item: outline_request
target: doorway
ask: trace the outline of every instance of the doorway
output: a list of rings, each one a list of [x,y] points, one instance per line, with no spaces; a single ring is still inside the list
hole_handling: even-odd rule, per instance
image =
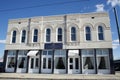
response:
[[[76,74],[80,73],[80,58],[78,57],[69,57],[68,60],[68,73],[71,74]]]
[[[52,57],[53,51],[51,50],[45,50],[44,52],[43,50],[42,56],[42,60],[41,73],[52,73]]]

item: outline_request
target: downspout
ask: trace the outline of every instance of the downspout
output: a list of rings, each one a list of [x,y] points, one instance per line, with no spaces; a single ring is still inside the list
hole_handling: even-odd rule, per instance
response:
[[[64,18],[64,43],[66,49],[67,41],[67,15],[65,15]]]
[[[31,18],[28,19],[28,23],[27,30],[28,28],[27,37],[27,45],[29,45],[30,35],[30,30]]]

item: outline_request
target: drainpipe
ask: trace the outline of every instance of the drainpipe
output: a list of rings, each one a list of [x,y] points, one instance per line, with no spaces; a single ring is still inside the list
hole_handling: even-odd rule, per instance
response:
[[[29,45],[30,33],[30,28],[31,18],[28,19],[28,23],[27,30],[28,28],[27,39],[27,45]]]
[[[67,41],[67,15],[65,15],[64,18],[65,25],[64,23],[65,26],[64,27],[64,43],[66,47]]]

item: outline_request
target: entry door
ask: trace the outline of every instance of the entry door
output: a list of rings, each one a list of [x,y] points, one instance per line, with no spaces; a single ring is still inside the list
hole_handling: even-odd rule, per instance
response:
[[[29,62],[30,60],[29,65],[29,73],[39,73],[39,57],[30,57]]]
[[[44,50],[42,53],[42,60],[41,64],[42,62],[41,66],[42,64],[41,68],[41,72],[44,73],[52,73],[52,57],[53,51],[51,50]]]
[[[69,57],[68,60],[68,73],[71,74],[76,74],[80,73],[80,58],[76,57]]]
[[[46,56],[48,55],[42,57],[42,66],[41,69],[42,67],[41,72],[44,73],[52,73],[52,56]]]

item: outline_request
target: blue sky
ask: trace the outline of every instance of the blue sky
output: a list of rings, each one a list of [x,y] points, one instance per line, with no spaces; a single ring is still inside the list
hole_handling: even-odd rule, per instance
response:
[[[110,17],[111,29],[112,33],[113,45],[114,59],[120,59],[120,54],[119,56],[120,51],[120,47],[118,41],[117,30],[116,26],[115,19],[112,7],[116,7],[118,13],[118,17],[119,23],[120,25],[120,0],[1,0],[0,3],[0,57],[3,57],[5,46],[4,42],[5,42],[7,32],[8,22],[9,19],[24,18],[28,17],[41,16],[56,15],[61,14],[78,13],[87,13],[92,12],[105,11],[109,12]],[[27,7],[31,7],[33,6],[39,6],[41,7],[25,8]],[[25,9],[20,9],[20,8],[24,8]],[[60,4],[55,4],[58,3]]]

